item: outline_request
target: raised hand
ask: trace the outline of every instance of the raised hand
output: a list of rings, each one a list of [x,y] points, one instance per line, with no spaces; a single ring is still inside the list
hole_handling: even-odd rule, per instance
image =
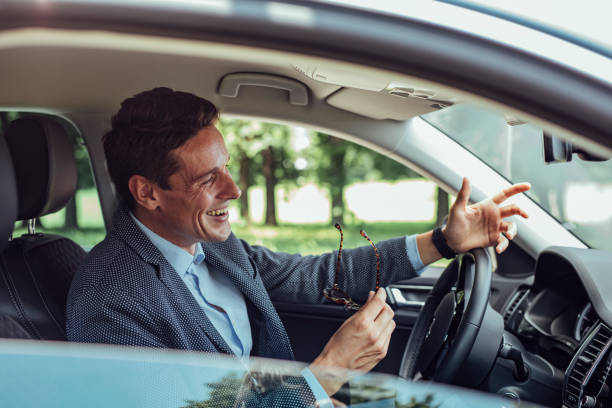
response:
[[[517,230],[516,224],[503,219],[517,214],[528,219],[527,213],[515,204],[500,206],[505,200],[512,196],[530,189],[530,183],[521,183],[512,185],[492,197],[472,205],[468,205],[471,188],[468,179],[464,177],[462,186],[455,202],[451,208],[447,224],[443,232],[449,246],[458,253],[462,253],[474,248],[481,247],[495,246],[497,253],[503,252],[508,246],[509,240],[516,236]]]

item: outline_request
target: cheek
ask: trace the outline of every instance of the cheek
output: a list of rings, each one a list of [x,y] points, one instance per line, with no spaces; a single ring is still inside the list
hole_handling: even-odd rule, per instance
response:
[[[206,212],[209,208],[211,200],[210,194],[207,194],[205,190],[201,190],[193,195],[191,203],[194,218],[195,218],[201,226],[206,222],[207,217]]]

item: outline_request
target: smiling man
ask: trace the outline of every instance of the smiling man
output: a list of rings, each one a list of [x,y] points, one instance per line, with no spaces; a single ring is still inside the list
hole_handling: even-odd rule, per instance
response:
[[[120,198],[112,229],[104,240],[93,249],[73,280],[67,303],[67,335],[69,340],[229,353],[247,362],[250,355],[293,360],[293,352],[286,332],[271,299],[287,302],[323,303],[322,290],[331,286],[335,270],[336,255],[306,256],[273,252],[263,247],[252,246],[232,235],[228,217],[228,204],[242,194],[227,169],[229,157],[222,136],[215,126],[218,115],[216,107],[208,101],[188,93],[158,87],[126,99],[112,121],[112,128],[103,138],[109,171]],[[385,291],[370,292],[375,265],[370,246],[344,251],[340,286],[355,298],[368,299],[365,305],[341,326],[304,374],[304,388],[297,394],[306,403],[335,394],[343,379],[322,375],[321,368],[332,367],[369,371],[385,356],[395,324],[392,311],[385,301]],[[426,263],[476,247],[495,245],[500,253],[516,233],[514,226],[502,218],[523,213],[517,206],[498,207],[506,198],[529,188],[526,184],[513,186],[489,200],[468,207],[469,185],[465,179],[444,229],[378,243],[381,260],[381,286],[416,276]],[[297,405],[294,394],[278,394],[258,403]]]

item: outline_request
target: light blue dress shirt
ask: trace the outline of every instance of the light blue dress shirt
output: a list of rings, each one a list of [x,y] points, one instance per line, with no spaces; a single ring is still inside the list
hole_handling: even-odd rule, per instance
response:
[[[213,268],[209,268],[205,262],[205,255],[200,244],[196,246],[196,251],[194,255],[179,247],[153,232],[130,213],[131,217],[176,271],[182,279],[211,322],[236,356],[247,363],[252,347],[252,334],[244,297],[227,276]],[[333,405],[324,390],[307,366],[301,373],[319,403],[319,407],[332,407]],[[416,243],[416,235],[406,236],[406,250],[408,259],[419,276],[424,271],[424,266],[419,255]]]
[[[406,248],[407,256],[409,261],[413,267],[417,275],[421,275],[426,268],[422,261],[417,247],[416,240],[416,235],[406,236]]]
[[[164,256],[171,266],[175,269],[211,322],[226,342],[234,354],[244,360],[248,360],[252,347],[252,335],[245,302],[243,295],[226,275],[207,265],[201,245],[196,245],[196,251],[194,255],[179,247],[156,234],[143,224],[132,214],[132,217],[141,229]]]

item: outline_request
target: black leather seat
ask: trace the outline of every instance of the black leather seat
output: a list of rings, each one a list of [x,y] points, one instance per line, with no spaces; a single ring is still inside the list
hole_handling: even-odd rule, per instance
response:
[[[11,240],[2,253],[2,265],[0,283],[0,315],[17,323],[32,339],[65,340],[65,305],[67,293],[74,273],[87,253],[77,244],[62,236],[37,233],[31,230],[25,235]],[[62,209],[75,193],[77,178],[76,167],[72,147],[62,126],[54,120],[44,117],[27,117],[12,121],[5,134],[6,143],[12,159],[17,187],[18,208],[17,220],[31,220]]]
[[[8,240],[13,228],[17,215],[17,191],[12,161],[6,144],[3,138],[0,138],[0,194],[4,197],[0,201],[0,253],[4,250],[8,244]],[[0,337],[13,338],[30,338],[29,334],[12,317],[0,310]],[[0,282],[0,297],[3,299],[10,295],[3,290],[7,285],[3,282]],[[5,267],[4,262],[0,262],[0,276],[5,280],[5,275],[4,271]]]

